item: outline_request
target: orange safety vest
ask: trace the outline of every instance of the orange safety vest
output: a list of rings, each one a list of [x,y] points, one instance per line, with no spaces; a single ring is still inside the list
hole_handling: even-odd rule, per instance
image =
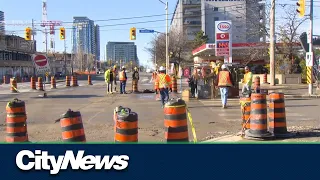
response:
[[[158,86],[157,89],[167,88],[171,87],[171,78],[166,74],[158,74],[157,78],[155,82],[155,85]]]
[[[126,81],[125,74],[125,72],[124,71],[120,71],[119,74],[119,80],[122,81]]]
[[[232,86],[232,84],[229,72],[227,71],[220,71],[219,73],[218,86]]]

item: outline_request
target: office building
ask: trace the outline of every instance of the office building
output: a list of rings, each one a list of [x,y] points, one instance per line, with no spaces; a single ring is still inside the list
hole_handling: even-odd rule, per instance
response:
[[[0,34],[5,34],[5,27],[4,20],[5,22],[4,12],[2,11],[0,11]]]
[[[96,60],[100,60],[100,44],[99,46],[100,38],[99,27],[98,25],[94,25],[94,21],[86,17],[74,17],[73,24],[74,22],[73,31],[73,52],[76,53],[80,51],[81,51],[85,54],[92,54],[94,55]]]
[[[137,48],[134,42],[108,42],[106,46],[106,60],[110,60],[114,63],[120,63],[120,59],[122,63],[127,63],[131,61],[135,62],[138,64],[137,52]]]
[[[189,41],[194,40],[196,33],[201,30],[205,32],[209,39],[209,43],[215,43],[215,21],[230,20],[232,21],[232,39],[233,43],[258,42],[263,42],[267,39],[260,30],[264,26],[265,20],[265,5],[258,2],[261,0],[178,0],[171,24],[170,30],[177,30],[181,32],[186,32]]]

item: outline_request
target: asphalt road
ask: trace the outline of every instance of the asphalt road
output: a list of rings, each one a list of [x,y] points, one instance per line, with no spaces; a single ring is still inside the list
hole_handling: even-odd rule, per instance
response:
[[[160,102],[155,100],[155,94],[127,94],[123,95],[117,94],[107,95],[103,75],[96,75],[92,78],[94,85],[88,86],[86,80],[79,80],[80,87],[72,87],[66,88],[64,83],[57,83],[57,89],[47,89],[48,98],[42,98],[43,92],[35,91],[30,91],[29,82],[24,85],[19,83],[18,88],[21,92],[16,94],[10,92],[5,85],[1,85],[0,94],[0,117],[2,120],[0,127],[0,141],[5,139],[5,107],[8,101],[17,98],[26,102],[28,121],[29,140],[36,142],[44,142],[61,141],[61,131],[59,123],[53,122],[69,109],[81,112],[86,134],[87,141],[104,142],[112,142],[114,137],[113,126],[113,109],[118,106],[130,107],[133,111],[138,113],[139,119],[139,142],[160,142],[164,140],[163,110],[160,107]],[[198,140],[205,140],[209,138],[221,136],[227,134],[233,134],[241,131],[241,114],[238,99],[230,100],[228,109],[222,109],[219,100],[192,100],[187,103],[193,117],[193,121],[197,134]],[[286,99],[287,122],[289,127],[301,126],[318,128],[320,123],[320,114],[319,110],[320,102],[318,99]],[[139,90],[148,89],[153,89],[153,83],[150,82],[151,74],[141,73],[139,85]],[[127,90],[131,91],[131,79],[128,80]],[[189,133],[190,141],[192,138],[191,129],[189,124]],[[172,93],[170,97],[175,97]]]

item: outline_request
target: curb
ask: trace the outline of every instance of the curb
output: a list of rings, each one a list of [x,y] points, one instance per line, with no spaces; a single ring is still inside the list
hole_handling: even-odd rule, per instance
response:
[[[285,98],[320,98],[320,95],[284,95]]]

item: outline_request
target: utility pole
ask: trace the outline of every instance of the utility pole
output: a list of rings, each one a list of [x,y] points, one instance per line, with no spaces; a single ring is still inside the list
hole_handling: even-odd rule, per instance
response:
[[[307,73],[310,73],[306,75],[310,77],[310,81],[308,85],[308,89],[309,95],[312,95],[313,93],[313,67],[314,63],[313,54],[313,44],[312,40],[313,36],[313,0],[311,0],[310,3],[310,32],[309,43],[309,60],[311,63],[311,67],[306,67],[310,70],[307,71]]]
[[[169,24],[168,26],[168,0],[166,3],[166,74],[170,73],[169,72],[169,51],[168,53],[169,49],[169,41],[168,30],[169,32],[168,28]]]
[[[272,0],[270,14],[270,85],[273,86],[275,85],[275,0]]]
[[[66,50],[66,41],[64,38],[64,67],[65,75],[67,75],[67,63]]]

